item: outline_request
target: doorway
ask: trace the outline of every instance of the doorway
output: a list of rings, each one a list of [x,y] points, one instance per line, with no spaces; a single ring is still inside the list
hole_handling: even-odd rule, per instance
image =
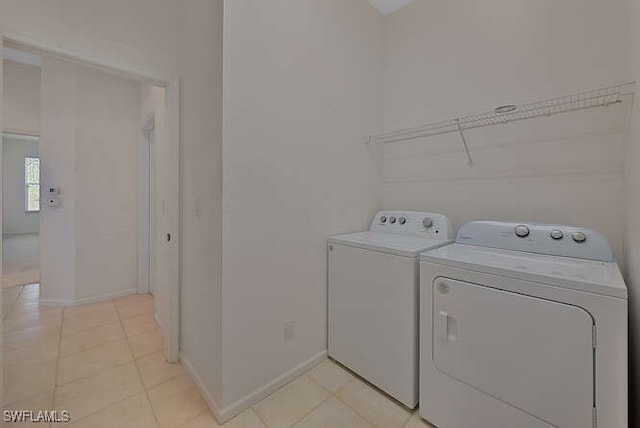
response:
[[[179,80],[167,78],[165,73],[143,72],[134,64],[129,64],[125,67],[99,63],[80,54],[63,50],[56,46],[39,45],[26,38],[13,34],[10,39],[4,38],[4,43],[51,56],[61,60],[68,60],[79,65],[85,65],[113,75],[127,78],[158,88],[165,94],[162,101],[164,132],[161,185],[156,185],[157,174],[151,166],[156,163],[159,128],[156,115],[143,132],[146,142],[146,181],[147,195],[144,200],[147,207],[147,215],[144,239],[148,257],[145,267],[137,276],[146,275],[146,292],[165,297],[156,300],[156,312],[162,312],[166,318],[161,326],[165,337],[165,355],[168,362],[179,360],[179,336],[178,321],[179,317],[180,243],[180,183]],[[74,302],[51,299],[45,304],[60,305],[92,303],[91,299],[78,299]],[[90,224],[81,226],[107,237],[111,232],[97,229]],[[101,214],[100,204],[87,204],[86,209]],[[86,258],[87,253],[76,244],[76,250],[80,257]],[[105,194],[110,192],[109,182],[100,182]],[[83,269],[104,268],[99,259],[95,264]],[[117,170],[123,158],[113,158],[112,163]],[[102,167],[111,159],[105,159],[102,164],[93,164],[94,171]],[[41,250],[41,263],[49,256]],[[141,293],[140,284],[145,282],[138,281],[135,292]],[[59,208],[55,213],[58,218],[63,217]],[[0,125],[5,117],[0,109]],[[84,217],[93,220],[97,217],[92,215]],[[67,191],[76,190],[60,185]],[[43,270],[43,282],[47,281]],[[55,257],[66,252],[60,251]],[[66,192],[67,201],[71,199]],[[60,203],[61,209],[66,204]],[[123,157],[128,161],[131,157]],[[67,202],[67,207],[73,203]]]
[[[40,176],[39,172],[40,162],[38,151],[38,137],[7,133],[3,133],[2,138],[3,160],[2,164],[3,182],[2,196],[3,200],[3,228],[2,243],[4,256],[3,261],[2,288],[11,288],[39,282],[40,277],[39,268],[39,248]]]
[[[139,293],[149,293],[155,297],[156,293],[156,238],[157,234],[155,177],[156,171],[156,125],[156,110],[140,130],[139,157],[139,222],[138,257]]]

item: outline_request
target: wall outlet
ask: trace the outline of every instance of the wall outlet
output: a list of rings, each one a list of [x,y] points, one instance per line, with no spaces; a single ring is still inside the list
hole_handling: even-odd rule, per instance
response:
[[[289,320],[291,321],[287,321],[284,325],[284,341],[288,341],[294,338],[295,334],[295,321],[293,320]]]

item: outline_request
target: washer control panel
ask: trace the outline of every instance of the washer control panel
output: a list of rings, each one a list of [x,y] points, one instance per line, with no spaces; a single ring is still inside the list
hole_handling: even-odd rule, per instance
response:
[[[545,224],[490,221],[478,221],[468,223],[461,227],[456,238],[456,243],[551,255],[610,262],[614,260],[613,255],[609,241],[599,232],[585,228],[570,226]]]
[[[424,237],[429,237],[446,240],[453,239],[455,235],[453,229],[451,222],[445,215],[437,213],[412,211],[381,211],[376,214],[372,222],[370,230],[419,236]]]

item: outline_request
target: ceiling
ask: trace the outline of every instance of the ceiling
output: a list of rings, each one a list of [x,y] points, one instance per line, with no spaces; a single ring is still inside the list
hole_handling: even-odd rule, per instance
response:
[[[414,0],[368,0],[382,15],[386,15],[390,14],[412,2]]]

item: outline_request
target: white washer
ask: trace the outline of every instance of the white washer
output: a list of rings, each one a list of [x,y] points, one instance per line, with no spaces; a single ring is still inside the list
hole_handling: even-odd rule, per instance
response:
[[[492,428],[496,427],[541,428],[559,427],[564,428],[627,428],[627,290],[606,238],[592,230],[566,226],[483,221],[465,224],[458,232],[456,243],[421,255],[420,415],[440,428]]]
[[[328,314],[329,355],[410,408],[414,408],[418,399],[418,372],[419,254],[427,249],[440,247],[452,242],[454,234],[451,223],[446,216],[434,213],[403,211],[381,211],[374,217],[369,231],[336,236],[329,239]]]

